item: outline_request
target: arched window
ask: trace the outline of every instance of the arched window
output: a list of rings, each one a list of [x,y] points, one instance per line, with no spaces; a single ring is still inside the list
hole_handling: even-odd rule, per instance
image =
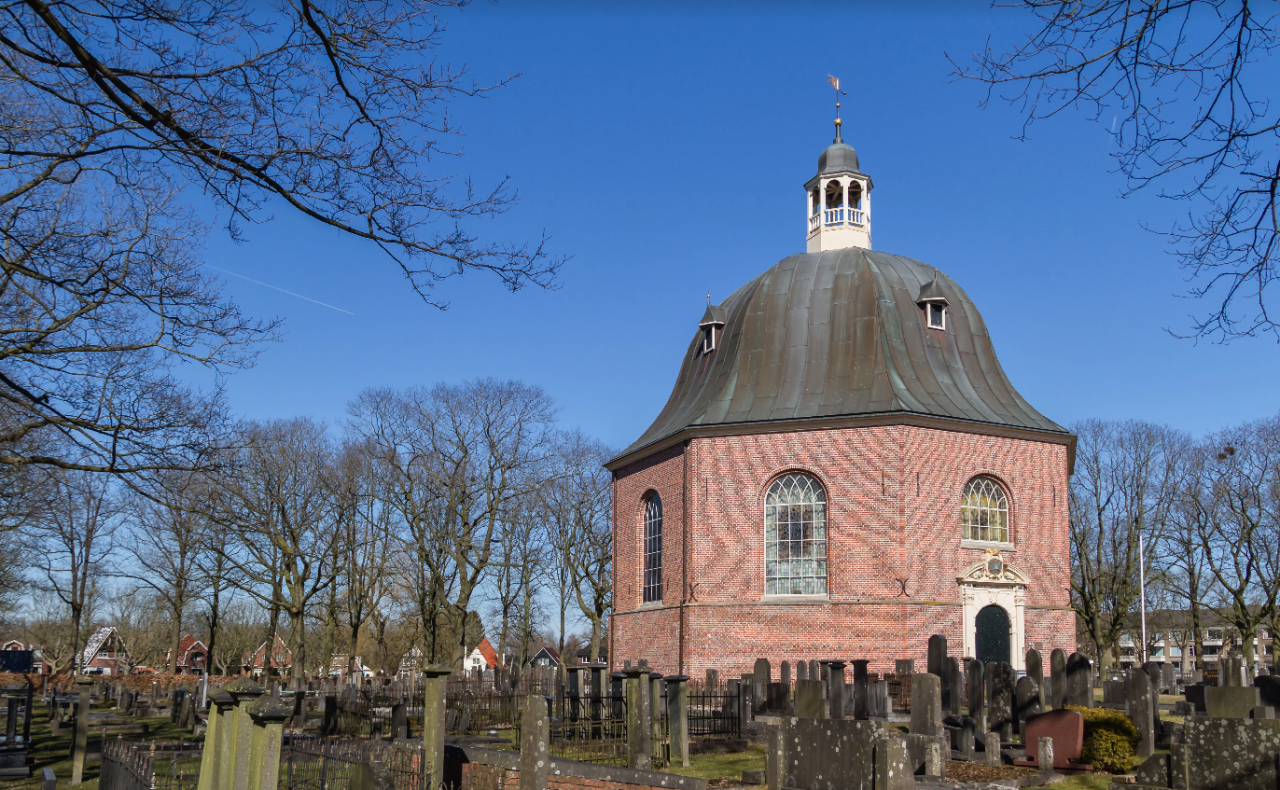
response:
[[[962,499],[962,539],[1007,543],[1009,539],[1007,495],[998,482],[986,477],[979,477],[972,480],[966,485]]]
[[[849,206],[854,209],[862,209],[862,189],[860,183],[856,181],[852,181],[849,186]]]
[[[770,486],[765,499],[766,595],[818,595],[827,593],[826,506],[824,489],[814,477],[802,473],[790,473],[781,477]]]
[[[845,205],[843,184],[838,180],[833,179],[826,184],[826,206],[828,209],[842,207]]]
[[[662,505],[659,495],[653,492],[645,501],[644,514],[644,534],[643,551],[644,557],[643,602],[662,601]]]

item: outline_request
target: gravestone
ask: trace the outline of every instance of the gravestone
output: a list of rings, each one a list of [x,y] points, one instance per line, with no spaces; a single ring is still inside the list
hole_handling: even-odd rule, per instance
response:
[[[1176,690],[1175,669],[1173,664],[1169,663],[1165,663],[1161,665],[1161,693],[1174,693]]]
[[[1052,761],[1055,768],[1065,768],[1070,766],[1071,761],[1079,759],[1083,745],[1084,723],[1082,714],[1076,711],[1062,710],[1054,710],[1028,718],[1024,733],[1028,763],[1039,766],[1039,746],[1041,738],[1048,738],[1053,745]]]
[[[811,659],[808,663],[809,674],[808,677],[810,681],[819,681],[825,679],[820,672],[819,663],[816,659]]]
[[[939,736],[944,734],[942,720],[943,716],[941,692],[941,678],[931,673],[913,675],[911,685],[911,708],[910,730],[912,734]]]
[[[1251,718],[1254,709],[1260,704],[1259,688],[1255,687],[1239,687],[1205,686],[1204,691],[1205,710],[1208,717],[1223,718]]]
[[[887,681],[882,680],[868,683],[868,692],[867,713],[869,717],[882,718],[888,719],[892,713],[889,691],[889,685]]]
[[[991,682],[988,705],[990,730],[997,732],[1003,741],[1008,741],[1012,738],[1014,726],[1013,710],[1016,674],[1011,665],[1006,662],[995,662],[992,666]]]
[[[1014,700],[1015,704],[1014,715],[1016,731],[1020,733],[1025,733],[1024,724],[1027,719],[1043,712],[1040,703],[1040,694],[1038,686],[1033,678],[1029,676],[1025,676],[1016,680]]]
[[[824,684],[820,681],[814,680],[799,680],[796,682],[794,703],[796,716],[802,718],[826,718],[826,705]]]
[[[1103,701],[1103,706],[1111,706],[1122,707],[1125,702],[1125,698],[1126,694],[1125,689],[1126,681],[1116,680],[1102,680]]]
[[[1026,676],[1032,679],[1035,683],[1038,690],[1039,698],[1039,703],[1042,710],[1046,707],[1048,701],[1045,695],[1044,688],[1043,666],[1042,659],[1040,652],[1033,648],[1026,651]]]
[[[896,675],[903,676],[914,674],[914,659],[896,659],[894,672]]]
[[[796,788],[875,788],[879,790],[913,790],[915,783],[909,770],[905,739],[900,736],[885,733],[877,723],[850,721],[835,722],[798,718],[784,720],[781,729],[781,753],[778,760],[784,767],[776,779],[781,786]]]
[[[844,679],[845,662],[841,661],[832,661],[827,664],[829,669],[828,696],[830,704],[829,718],[836,719],[845,719],[845,709],[846,685]]]
[[[958,757],[961,761],[972,761],[976,759],[976,737],[977,731],[976,722],[972,717],[966,716],[961,719],[959,729],[956,737]]]
[[[853,719],[858,720],[867,720],[870,715],[869,693],[868,660],[854,660],[853,665]]]
[[[789,689],[792,683],[791,672],[791,667],[789,661],[783,660],[780,665],[779,672],[781,684],[785,686]]]
[[[1125,685],[1125,693],[1127,708],[1126,713],[1137,729],[1139,736],[1139,742],[1137,748],[1137,756],[1143,758],[1149,757],[1155,750],[1155,718],[1154,713],[1156,697],[1150,675],[1144,671],[1131,671]]]
[[[1066,665],[1066,705],[1089,708],[1093,708],[1093,697],[1091,681],[1091,665],[1087,656],[1077,652],[1068,657]]]
[[[1194,711],[1201,713],[1206,713],[1205,700],[1205,690],[1208,686],[1201,684],[1184,686],[1184,698],[1192,707]]]
[[[1157,695],[1163,692],[1161,663],[1148,661],[1142,667],[1142,671],[1148,676]]]
[[[714,669],[706,669],[705,681],[707,688],[715,689],[719,687],[719,677],[718,670]]]
[[[808,680],[808,662],[801,660],[796,663],[796,681],[804,680]]]
[[[947,640],[945,636],[938,634],[934,634],[928,638],[927,657],[927,672],[941,678],[943,674],[944,662],[947,655]]]
[[[1227,790],[1273,790],[1280,785],[1277,769],[1280,756],[1280,721],[1194,718],[1187,721],[1185,727],[1185,757],[1179,773],[1184,774],[1186,790]]]
[[[977,733],[985,733],[989,728],[987,724],[988,720],[986,706],[985,684],[986,676],[986,669],[983,662],[972,658],[968,663],[967,671],[968,683],[968,708],[969,716],[975,720]]]
[[[1052,694],[1051,707],[1058,710],[1066,706],[1066,653],[1060,648],[1056,648],[1051,652],[1050,661],[1050,689]]]
[[[964,689],[961,679],[960,661],[955,657],[948,656],[944,662],[944,709],[948,714],[959,715],[961,711],[961,699],[964,694]]]

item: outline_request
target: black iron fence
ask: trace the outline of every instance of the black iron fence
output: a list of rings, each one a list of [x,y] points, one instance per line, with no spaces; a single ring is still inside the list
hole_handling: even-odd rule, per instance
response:
[[[100,790],[196,790],[202,751],[201,743],[127,743],[118,738],[105,741],[102,750],[99,784]]]
[[[281,750],[279,790],[348,790],[352,783],[369,786],[368,782],[359,781],[358,774],[385,772],[395,790],[429,790],[430,768],[427,764],[425,752],[421,744],[293,735],[286,737]]]
[[[741,714],[740,691],[721,686],[696,685],[688,687],[688,706],[687,715],[690,738],[729,738],[736,739],[741,737]]]

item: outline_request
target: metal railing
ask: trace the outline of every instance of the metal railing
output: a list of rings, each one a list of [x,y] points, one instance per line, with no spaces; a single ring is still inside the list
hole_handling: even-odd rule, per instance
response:
[[[822,225],[828,227],[841,226],[845,225],[862,226],[866,224],[864,210],[842,207],[822,209],[821,217]],[[819,228],[819,215],[815,213],[810,217],[809,226],[811,232]]]
[[[357,772],[375,769],[388,771],[394,790],[424,790],[429,768],[421,743],[390,742],[293,735],[286,737],[281,749],[279,790],[347,790]]]
[[[699,738],[741,738],[740,701],[740,692],[731,692],[723,686],[690,685],[688,689],[688,704],[687,717],[690,737]]]
[[[128,743],[118,738],[103,743],[99,784],[100,790],[193,790],[197,787],[203,745],[196,743]]]

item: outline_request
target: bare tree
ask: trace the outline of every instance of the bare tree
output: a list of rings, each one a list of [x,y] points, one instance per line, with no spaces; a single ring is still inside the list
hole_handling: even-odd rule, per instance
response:
[[[381,476],[386,467],[379,464],[368,443],[349,443],[343,450],[335,483],[340,515],[339,527],[343,532],[342,540],[337,545],[340,550],[339,564],[342,604],[350,634],[349,671],[355,672],[362,628],[385,603],[390,582],[388,564],[393,542],[393,509],[386,504],[388,497],[382,489],[385,483]]]
[[[1157,555],[1157,547],[1167,525],[1179,479],[1178,472],[1186,440],[1181,434],[1164,427],[1138,422],[1113,423],[1091,420],[1072,426],[1078,437],[1076,468],[1070,494],[1070,517],[1073,604],[1096,648],[1104,670],[1109,666],[1113,650],[1127,626],[1127,616],[1139,600],[1139,530],[1146,530],[1145,561],[1159,579],[1159,567],[1151,564]]]
[[[73,628],[72,645],[74,656],[81,649],[83,629],[87,626],[104,563],[113,550],[115,533],[119,523],[120,503],[111,479],[81,471],[65,471],[49,478],[51,508],[34,527],[34,538],[37,545],[36,566],[42,574],[48,589],[58,596],[68,608]],[[81,670],[81,662],[77,658],[75,668]]]
[[[457,668],[463,661],[474,599],[493,562],[495,543],[501,536],[504,516],[513,503],[539,489],[543,481],[540,475],[552,447],[551,427],[553,415],[552,401],[541,389],[512,381],[479,380],[455,386],[439,385],[429,389],[415,388],[399,393],[383,390],[367,390],[350,408],[355,433],[373,442],[380,462],[388,467],[388,494],[405,527],[409,551],[425,566],[423,602],[438,601],[448,618],[451,640],[446,659]],[[436,628],[435,621],[424,619],[424,632]]]
[[[22,631],[24,640],[40,648],[42,661],[50,674],[56,675],[69,666],[73,666],[76,660],[75,629],[65,602],[53,592],[37,589],[32,596],[31,606],[23,622]]]
[[[210,528],[203,530],[195,561],[203,593],[200,599],[207,638],[206,665],[211,672],[221,659],[220,651],[224,648],[222,637],[224,617],[230,605],[233,592],[241,586],[231,555],[234,539],[229,530]],[[227,658],[236,666],[241,658],[234,647]],[[215,518],[217,498],[213,498],[206,505],[214,508]],[[225,668],[226,662],[220,664]]]
[[[287,615],[290,625],[288,644],[293,659],[292,678],[296,689],[302,687],[306,663],[306,613],[312,602],[335,582],[332,561],[343,534],[337,527],[337,508],[333,491],[332,449],[323,425],[304,419],[245,424],[242,451],[230,465],[222,486],[224,500],[220,505],[220,520],[237,538],[227,555],[236,570],[243,591],[269,609]],[[273,655],[274,630],[267,635],[268,655]]]
[[[1253,664],[1255,641],[1259,627],[1267,623],[1275,610],[1280,579],[1275,570],[1280,562],[1280,417],[1222,431],[1207,438],[1197,454],[1197,470],[1202,482],[1189,494],[1194,506],[1204,515],[1193,522],[1207,566],[1225,603],[1217,609],[1223,620],[1236,628],[1242,637],[1245,660]]]
[[[180,644],[185,630],[189,624],[187,614],[193,602],[203,596],[206,577],[199,564],[208,531],[208,485],[205,477],[184,472],[169,472],[159,476],[161,489],[145,496],[135,493],[129,499],[127,510],[131,524],[128,546],[134,564],[119,575],[150,591],[167,611],[170,631],[165,672],[176,675]]]
[[[244,223],[265,222],[280,207],[380,248],[428,302],[436,282],[467,271],[489,271],[510,289],[551,283],[561,261],[547,256],[542,246],[480,240],[473,227],[477,218],[502,213],[514,199],[504,181],[487,190],[433,166],[436,156],[456,154],[440,141],[457,132],[446,111],[454,98],[483,96],[502,83],[478,85],[461,69],[439,66],[430,58],[443,29],[432,3],[286,4],[275,6],[181,0],[158,5],[137,0],[95,0],[74,4],[31,1],[0,6],[0,351],[0,400],[10,419],[0,419],[0,464],[48,464],[121,473],[191,466],[190,455],[219,447],[220,398],[203,396],[167,372],[177,359],[225,370],[251,362],[254,342],[276,335],[276,323],[248,321],[222,293],[221,283],[200,268],[199,244],[207,230],[194,216],[220,210],[234,239]],[[32,435],[62,436],[57,454],[30,447]]]
[[[612,516],[612,479],[603,464],[613,454],[603,445],[576,431],[563,436],[558,457],[556,478],[540,492],[550,517],[549,535],[562,565],[570,574],[573,593],[580,611],[590,625],[589,658],[593,663],[598,659],[608,613],[612,607],[612,569],[613,547]]]
[[[1034,15],[1033,29],[1023,42],[1000,52],[989,45],[975,55],[973,65],[956,68],[956,75],[988,85],[988,102],[994,95],[1016,104],[1024,116],[1023,136],[1030,124],[1076,108],[1109,125],[1117,146],[1116,159],[1131,191],[1155,185],[1161,196],[1187,203],[1187,218],[1166,231],[1193,283],[1191,293],[1206,300],[1206,312],[1193,323],[1193,335],[1227,340],[1265,330],[1280,337],[1280,325],[1267,306],[1267,287],[1277,279],[1280,112],[1269,98],[1280,19],[1273,7],[1244,0],[1149,2],[1109,0],[1086,4],[1064,0],[1024,0],[1013,4]]]

